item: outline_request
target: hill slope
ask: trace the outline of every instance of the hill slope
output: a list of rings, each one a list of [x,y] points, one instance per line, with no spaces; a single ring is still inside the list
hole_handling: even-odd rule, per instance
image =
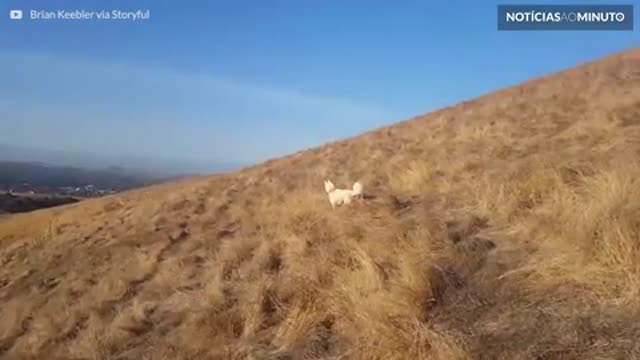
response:
[[[640,50],[635,49],[365,134],[224,175],[160,185],[54,209],[14,216],[0,223],[0,358],[150,359],[496,359],[602,359],[639,357],[640,315],[640,163]],[[321,183],[327,177],[343,188],[359,178],[365,185],[366,200],[331,211]]]

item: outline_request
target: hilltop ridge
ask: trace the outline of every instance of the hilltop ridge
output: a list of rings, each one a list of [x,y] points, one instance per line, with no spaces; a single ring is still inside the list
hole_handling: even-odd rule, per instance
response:
[[[0,337],[0,358],[99,359],[398,359],[530,359],[634,358],[640,356],[636,340],[640,335],[640,248],[636,242],[640,233],[640,49],[636,48],[366,133],[225,174],[177,181],[0,220]],[[339,187],[348,187],[356,180],[363,182],[366,200],[331,211],[322,183],[328,177]]]

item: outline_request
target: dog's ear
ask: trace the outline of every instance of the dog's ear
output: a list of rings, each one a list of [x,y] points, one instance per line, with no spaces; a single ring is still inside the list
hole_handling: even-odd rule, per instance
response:
[[[326,192],[330,192],[335,188],[332,182],[328,180],[325,180],[325,188]]]

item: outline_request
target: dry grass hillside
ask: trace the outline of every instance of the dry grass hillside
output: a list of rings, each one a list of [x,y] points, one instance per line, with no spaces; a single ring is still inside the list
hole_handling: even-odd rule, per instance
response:
[[[640,186],[640,48],[631,50],[375,131],[228,174],[167,184],[0,220],[0,358],[7,359],[613,359],[640,358]],[[365,200],[331,211],[322,183],[327,177],[343,188],[360,179],[365,186]]]

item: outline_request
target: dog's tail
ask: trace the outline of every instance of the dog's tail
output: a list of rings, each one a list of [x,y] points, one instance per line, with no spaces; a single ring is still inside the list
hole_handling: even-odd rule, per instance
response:
[[[325,191],[328,193],[332,192],[335,188],[335,185],[329,180],[325,180],[324,184],[325,186]]]
[[[354,195],[358,196],[362,195],[363,189],[363,187],[361,183],[359,182],[355,182],[353,186],[353,191]]]

